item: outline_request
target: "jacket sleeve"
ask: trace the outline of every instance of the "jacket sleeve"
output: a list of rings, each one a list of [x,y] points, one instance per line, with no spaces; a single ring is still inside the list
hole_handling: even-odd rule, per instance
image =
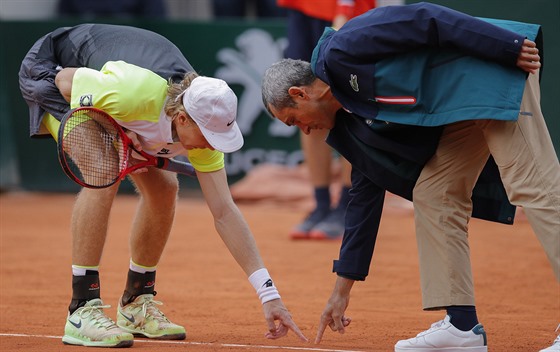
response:
[[[454,49],[464,52],[465,54],[499,62],[506,65],[515,65],[525,36],[523,36],[489,23],[481,19],[438,5],[427,3],[418,3],[410,5],[381,7],[357,17],[351,20],[334,35],[330,44],[329,52],[334,54],[331,61],[327,59],[327,65],[334,64],[345,57],[350,60],[373,62],[393,55],[400,54],[427,47]]]
[[[372,182],[359,171],[353,168],[352,173],[352,188],[350,192],[351,199],[346,212],[345,223],[345,231],[339,255],[339,259],[334,261],[333,269],[338,275],[349,279],[363,281],[368,274],[379,227],[385,195],[385,190],[379,187]]]

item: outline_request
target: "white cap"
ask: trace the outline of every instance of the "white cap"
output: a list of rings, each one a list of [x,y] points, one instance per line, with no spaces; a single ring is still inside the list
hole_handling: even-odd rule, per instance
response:
[[[240,130],[236,122],[237,106],[237,97],[225,81],[215,78],[199,76],[194,79],[191,84],[182,94],[183,104],[188,114],[197,124],[206,139],[212,147],[221,152],[228,153],[239,150],[243,145],[244,141]]]

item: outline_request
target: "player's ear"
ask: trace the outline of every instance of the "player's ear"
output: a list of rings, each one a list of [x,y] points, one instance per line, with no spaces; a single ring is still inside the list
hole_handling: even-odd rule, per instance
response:
[[[176,115],[175,119],[177,124],[184,125],[188,124],[190,119],[185,111],[179,111]]]

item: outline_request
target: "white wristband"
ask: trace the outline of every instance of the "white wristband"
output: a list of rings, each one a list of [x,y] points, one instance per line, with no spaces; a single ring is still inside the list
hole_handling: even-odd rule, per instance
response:
[[[275,299],[279,299],[280,297],[279,293],[272,280],[266,268],[263,268],[256,271],[252,274],[248,278],[250,282],[256,291],[262,304]]]

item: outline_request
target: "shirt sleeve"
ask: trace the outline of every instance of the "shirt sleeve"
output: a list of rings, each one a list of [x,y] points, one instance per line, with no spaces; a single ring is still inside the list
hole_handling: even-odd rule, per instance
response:
[[[204,149],[191,149],[193,150],[188,150],[187,154],[190,162],[197,171],[204,172],[211,172],[219,170],[225,167],[224,157],[223,153],[216,150]]]
[[[406,53],[416,49],[429,47],[455,49],[464,52],[465,54],[495,61],[508,65],[515,65],[519,53],[523,42],[524,36],[497,26],[475,17],[438,5],[427,3],[411,4],[413,5],[381,7],[353,19],[340,29],[333,37],[329,45],[329,54],[334,53],[332,60],[327,60],[327,65],[333,67],[337,62],[345,58],[349,60],[366,60],[370,62],[380,60],[389,56]]]
[[[333,270],[340,276],[354,280],[364,280],[369,272],[369,268],[373,254],[381,218],[385,194],[385,190],[376,185],[359,171],[353,168],[351,177],[352,179],[352,187],[349,194],[351,198],[346,212],[345,223],[345,231],[339,255],[339,259],[334,261]]]

